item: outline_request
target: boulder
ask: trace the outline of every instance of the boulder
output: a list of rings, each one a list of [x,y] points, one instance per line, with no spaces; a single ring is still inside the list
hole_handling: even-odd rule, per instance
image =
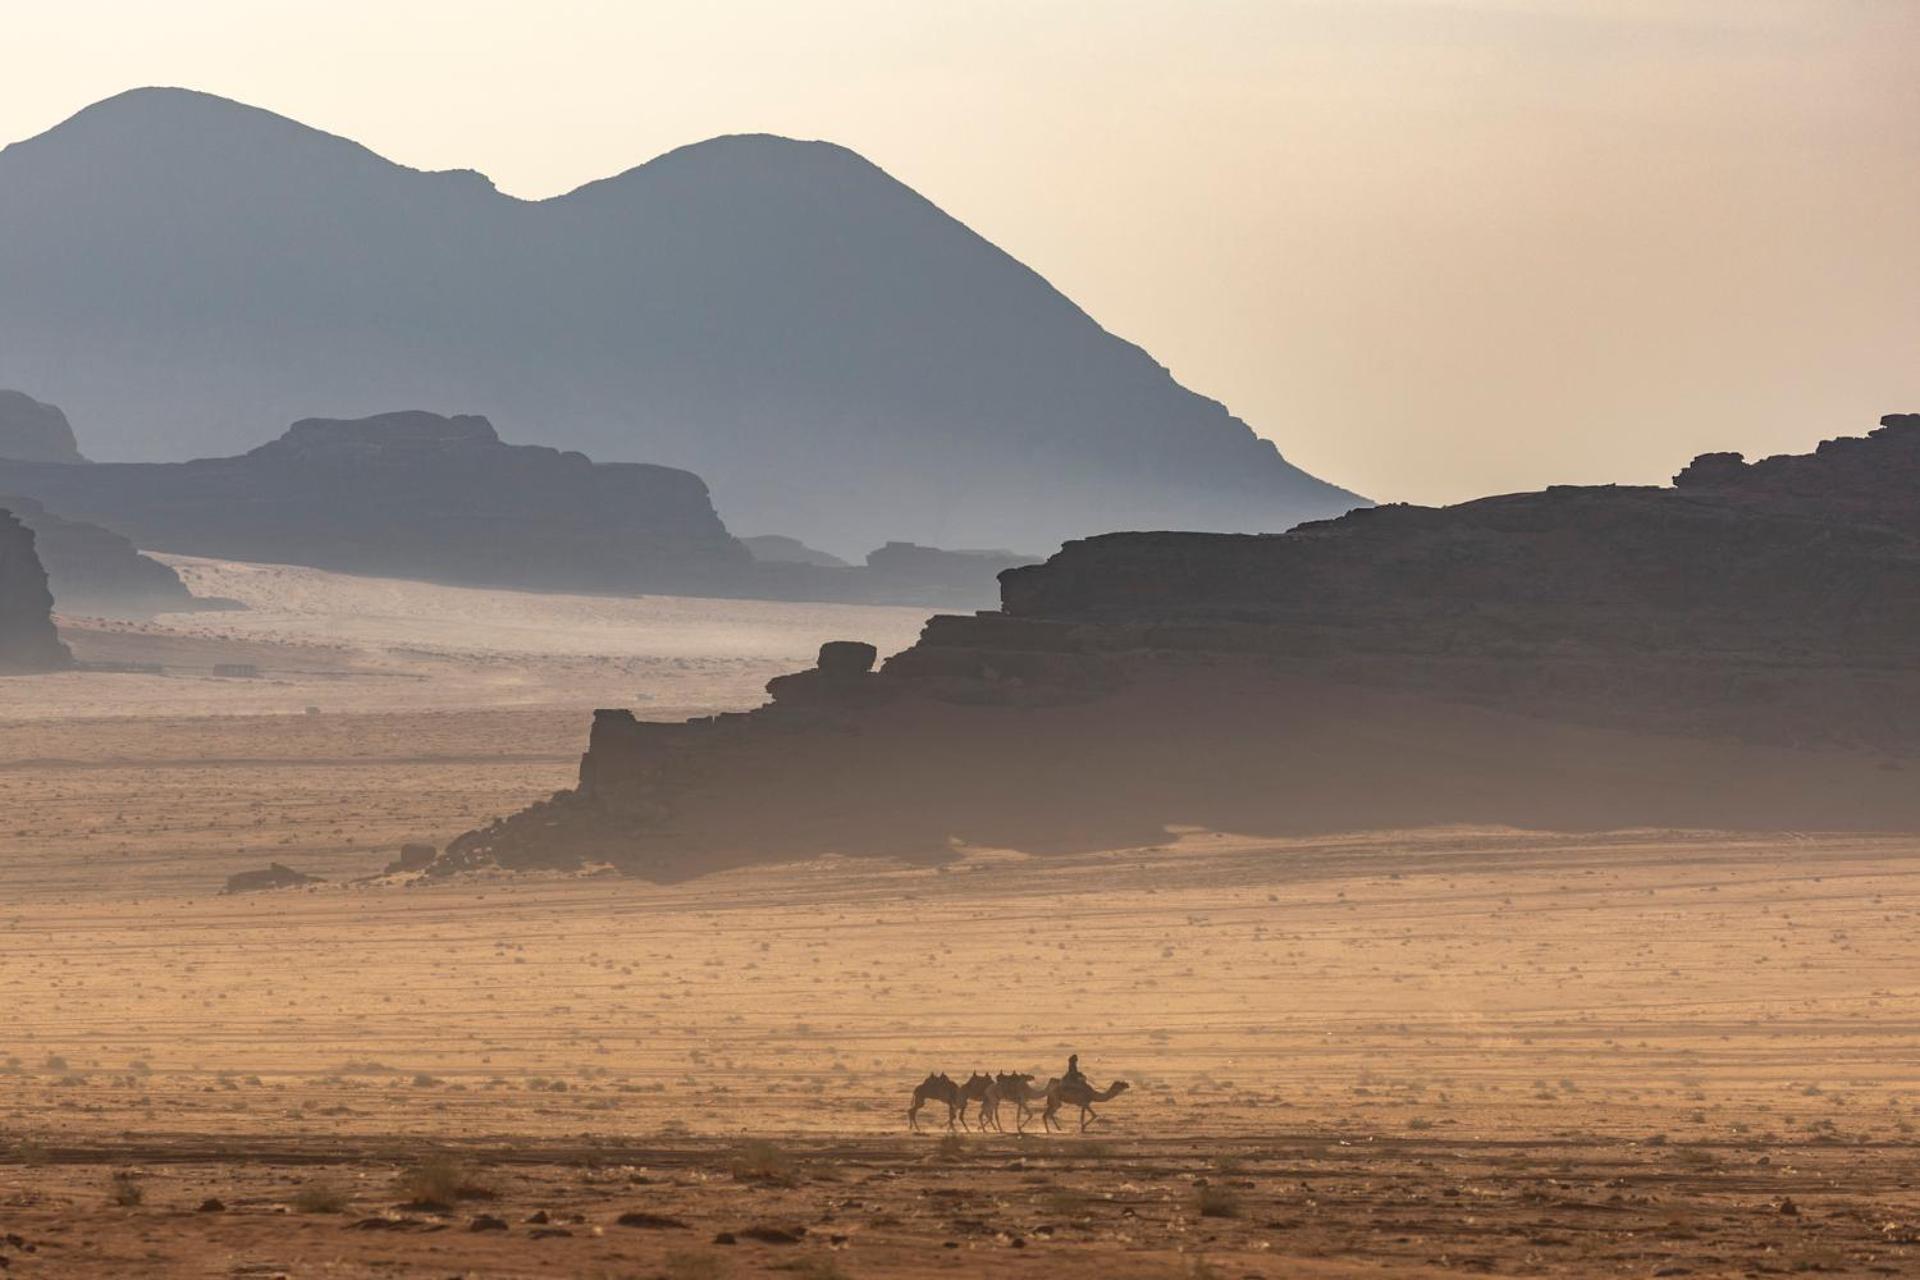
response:
[[[410,842],[402,845],[399,857],[388,864],[385,869],[385,874],[396,874],[423,870],[432,864],[439,851],[430,843]]]
[[[817,670],[828,679],[845,679],[862,677],[872,671],[878,655],[877,647],[869,643],[849,640],[828,641],[820,647],[817,662]]]

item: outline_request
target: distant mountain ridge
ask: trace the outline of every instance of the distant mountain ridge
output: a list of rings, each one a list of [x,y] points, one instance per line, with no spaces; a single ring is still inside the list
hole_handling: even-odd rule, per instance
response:
[[[890,541],[1045,549],[1067,538],[1124,527],[1269,531],[1346,510],[1363,500],[1299,471],[1219,404],[1186,390],[1139,348],[1106,332],[1043,279],[856,154],[831,144],[742,135],[695,144],[554,199],[529,203],[499,193],[478,173],[407,170],[358,145],[251,107],[184,90],[144,89],[112,98],[0,154],[0,385],[31,386],[85,422],[93,457],[156,460],[239,453],[260,443],[260,423],[372,414],[401,403],[481,409],[518,439],[698,472],[733,525],[774,530],[846,555]]]

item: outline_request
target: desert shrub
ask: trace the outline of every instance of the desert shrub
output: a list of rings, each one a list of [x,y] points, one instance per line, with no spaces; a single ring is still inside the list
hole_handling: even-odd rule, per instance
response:
[[[107,1196],[110,1204],[121,1207],[137,1207],[144,1202],[144,1189],[137,1174],[130,1171],[115,1171],[109,1176],[107,1184]]]
[[[771,1185],[792,1186],[797,1177],[797,1163],[792,1156],[771,1142],[755,1141],[746,1144],[735,1152],[729,1164],[729,1169],[735,1180],[767,1183]]]
[[[805,1280],[851,1280],[850,1274],[833,1258],[822,1255],[813,1255],[792,1260],[774,1267],[774,1270],[795,1274]]]
[[[32,1167],[47,1164],[50,1155],[43,1145],[31,1139],[20,1139],[7,1144],[4,1148],[6,1162]]]
[[[1202,1217],[1235,1218],[1241,1216],[1242,1208],[1239,1198],[1227,1187],[1211,1184],[1196,1187],[1195,1206]]]
[[[936,1153],[939,1158],[947,1160],[959,1159],[966,1151],[966,1142],[957,1134],[946,1134],[936,1142]]]
[[[352,1200],[352,1192],[342,1185],[327,1179],[314,1179],[303,1184],[293,1195],[290,1202],[295,1211],[306,1214],[332,1214],[342,1212]]]
[[[668,1280],[721,1280],[730,1273],[727,1264],[716,1254],[685,1251],[675,1251],[667,1254],[664,1260],[664,1274]]]
[[[1434,1123],[1430,1118],[1423,1116],[1414,1116],[1409,1119],[1408,1124],[1409,1130],[1420,1131],[1430,1130]]]
[[[464,1163],[450,1155],[432,1155],[401,1173],[394,1189],[408,1202],[416,1204],[449,1207],[462,1200],[486,1200],[495,1198],[495,1192],[479,1180]]]

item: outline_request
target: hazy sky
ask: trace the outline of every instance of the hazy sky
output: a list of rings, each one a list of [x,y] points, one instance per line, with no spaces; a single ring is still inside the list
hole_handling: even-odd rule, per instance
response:
[[[1920,403],[1920,0],[754,0],[665,3],[451,0],[68,0],[3,8],[10,54],[0,85],[0,141],[34,135],[95,99],[144,83],[192,86],[278,111],[420,168],[478,168],[515,195],[551,195],[704,136],[752,130],[834,140],[862,152],[1052,280],[1109,329],[1142,344],[1189,386],[1223,401],[1305,468],[1376,497],[1439,501],[1560,481],[1660,480],[1701,449],[1794,450]]]

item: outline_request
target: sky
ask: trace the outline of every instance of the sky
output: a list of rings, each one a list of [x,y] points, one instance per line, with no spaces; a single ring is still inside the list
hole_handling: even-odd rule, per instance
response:
[[[1146,348],[1187,386],[1221,401],[1308,470],[1380,500],[1441,502],[1556,483],[1659,482],[1706,449],[1766,455],[1865,430],[1883,413],[1920,407],[1920,0],[722,0],[616,4],[606,0],[69,0],[5,7],[9,70],[0,80],[0,142],[33,136],[93,101],[141,84],[184,85],[268,108],[422,169],[477,168],[515,196],[546,197],[718,133],[763,132],[831,140],[856,149],[1048,278],[1108,329]]]

